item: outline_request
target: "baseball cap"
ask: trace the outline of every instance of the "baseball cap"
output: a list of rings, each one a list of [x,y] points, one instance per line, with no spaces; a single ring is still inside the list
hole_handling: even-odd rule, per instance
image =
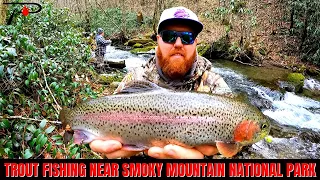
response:
[[[182,23],[188,25],[192,28],[194,29],[195,33],[199,34],[202,30],[203,29],[203,25],[199,20],[196,14],[189,9],[181,6],[177,7],[174,7],[167,9],[164,10],[161,15],[160,18],[158,25],[157,31],[158,35],[164,26],[165,25],[171,23],[169,24]]]
[[[98,28],[97,33],[99,34],[101,34],[105,31],[101,28]]]

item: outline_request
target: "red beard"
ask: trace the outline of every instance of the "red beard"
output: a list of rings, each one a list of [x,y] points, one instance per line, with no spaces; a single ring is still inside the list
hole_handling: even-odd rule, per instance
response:
[[[176,50],[170,51],[168,55],[166,56],[163,55],[159,47],[158,46],[156,53],[156,55],[158,59],[158,63],[164,75],[168,78],[172,80],[182,79],[191,68],[194,62],[196,55],[196,50],[189,58],[185,56],[185,52],[182,50]],[[180,54],[183,56],[181,57],[173,57],[174,54]]]

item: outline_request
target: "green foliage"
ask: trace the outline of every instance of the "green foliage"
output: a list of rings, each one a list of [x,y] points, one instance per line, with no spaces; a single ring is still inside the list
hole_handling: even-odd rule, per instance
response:
[[[97,9],[93,9],[91,13],[90,21],[90,25],[92,32],[98,30],[96,29],[100,27],[104,29],[105,33],[106,36],[110,36],[114,34],[118,34],[122,32],[123,26],[122,12],[121,8],[108,8],[103,10]],[[130,34],[138,30],[146,28],[151,27],[152,23],[152,19],[149,17],[144,17],[144,22],[145,23],[140,26],[138,22],[137,21],[137,17],[135,12],[126,11],[125,16],[125,25],[126,33]]]
[[[68,9],[55,9],[52,4],[41,2],[43,8],[41,12],[36,14],[31,14],[26,17],[17,14],[10,26],[0,26],[0,116],[8,119],[2,119],[0,126],[0,152],[2,158],[41,158],[47,153],[53,158],[58,158],[59,153],[65,158],[78,158],[82,156],[82,146],[69,144],[64,149],[56,124],[51,125],[48,121],[57,121],[58,116],[57,105],[64,106],[74,106],[76,102],[90,98],[94,98],[98,95],[84,78],[91,75],[92,67],[87,63],[90,56],[90,48],[82,34],[83,29],[76,27],[76,23],[70,14]],[[8,118],[12,116],[22,116],[32,120],[27,120],[19,118]],[[38,125],[34,119],[43,120]],[[12,9],[16,6],[10,6],[8,11],[12,12]]]
[[[225,26],[225,30],[226,36],[229,41],[229,34],[232,34],[238,38],[229,43],[229,47],[227,51],[230,55],[241,60],[239,57],[243,55],[248,57],[250,52],[248,49],[250,48],[252,32],[257,25],[257,21],[252,9],[249,7],[247,7],[247,1],[243,0],[225,0],[219,7],[215,9],[213,14],[213,18],[220,21]],[[255,59],[251,59],[251,61],[256,61]]]
[[[292,73],[288,74],[288,79],[287,77],[288,81],[295,83],[303,83],[303,82],[305,78],[303,75],[304,74],[298,73]]]
[[[302,54],[302,59],[311,62],[315,64],[320,65],[320,43],[319,45],[320,37],[320,11],[319,13],[320,5],[320,1],[306,0],[290,0],[289,3],[290,12],[293,19],[293,26],[291,32],[299,37],[301,41],[300,49]]]

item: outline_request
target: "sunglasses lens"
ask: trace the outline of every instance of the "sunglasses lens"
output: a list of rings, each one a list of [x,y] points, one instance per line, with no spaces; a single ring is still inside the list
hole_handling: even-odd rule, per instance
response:
[[[192,32],[178,32],[166,30],[164,31],[162,31],[161,34],[163,41],[169,43],[174,43],[176,41],[177,37],[180,37],[183,44],[193,44],[194,42],[195,37],[194,36]]]
[[[164,42],[170,43],[175,42],[176,38],[177,38],[177,34],[175,32],[171,31],[163,31],[162,34],[162,38]]]
[[[191,32],[185,32],[181,33],[181,39],[184,44],[193,44],[194,40],[194,38]]]

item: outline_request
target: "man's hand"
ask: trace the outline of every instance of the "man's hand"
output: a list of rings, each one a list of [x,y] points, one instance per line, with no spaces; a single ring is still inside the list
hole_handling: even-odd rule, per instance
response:
[[[213,146],[205,145],[199,146],[191,149],[189,148],[185,148],[180,146],[169,144],[168,146],[167,144],[164,148],[156,147],[152,147],[148,150],[145,151],[148,156],[159,159],[203,159],[205,154],[209,156],[212,155],[217,154],[217,148]],[[127,151],[122,149],[122,145],[120,142],[113,140],[104,141],[100,140],[95,140],[90,143],[90,147],[93,151],[103,153],[105,153],[107,158],[111,159],[125,157],[129,157],[135,155],[139,153],[138,151]]]
[[[122,149],[122,145],[119,141],[113,140],[101,141],[103,140],[93,140],[89,145],[92,151],[103,153],[105,154],[108,159],[113,159],[133,156],[134,155],[140,152],[136,151],[126,151]]]

